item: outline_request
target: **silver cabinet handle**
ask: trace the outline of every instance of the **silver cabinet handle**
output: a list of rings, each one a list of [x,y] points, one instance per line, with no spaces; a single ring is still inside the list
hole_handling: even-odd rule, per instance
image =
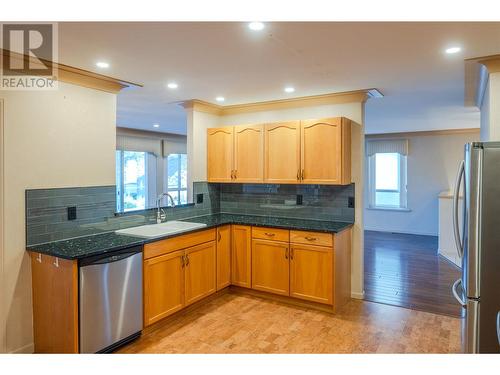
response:
[[[466,307],[467,306],[465,301],[463,301],[461,297],[459,295],[456,289],[457,289],[458,285],[462,283],[462,281],[463,280],[459,279],[457,280],[456,280],[452,287],[452,291],[455,298],[460,304],[462,307]]]
[[[497,314],[497,320],[496,324],[497,330],[497,338],[500,346],[500,310]]]
[[[460,187],[463,179],[464,173],[464,161],[461,161],[457,175],[456,179],[455,184],[453,199],[453,221],[454,237],[457,250],[459,257],[462,258],[463,256],[463,243],[460,234],[458,222],[458,207]]]

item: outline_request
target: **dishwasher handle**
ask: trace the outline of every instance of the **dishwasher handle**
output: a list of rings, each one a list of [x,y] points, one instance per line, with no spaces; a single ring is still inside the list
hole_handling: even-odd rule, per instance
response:
[[[138,247],[128,248],[112,252],[89,257],[80,260],[79,265],[81,267],[111,263],[115,262],[120,261],[127,258],[142,252],[142,246],[136,246]]]

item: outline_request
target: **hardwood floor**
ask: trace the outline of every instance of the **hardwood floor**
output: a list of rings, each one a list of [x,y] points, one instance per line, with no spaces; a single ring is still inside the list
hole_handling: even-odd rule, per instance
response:
[[[137,340],[120,349],[118,353],[454,353],[460,351],[460,320],[456,318],[352,299],[337,315],[297,307],[242,294],[237,294],[230,292],[222,295],[193,310],[180,314],[164,326],[145,334]]]
[[[461,308],[454,298],[451,291],[452,284],[460,277],[460,269],[437,254],[437,237],[365,231],[365,300],[399,306],[429,312],[459,317],[461,313]]]

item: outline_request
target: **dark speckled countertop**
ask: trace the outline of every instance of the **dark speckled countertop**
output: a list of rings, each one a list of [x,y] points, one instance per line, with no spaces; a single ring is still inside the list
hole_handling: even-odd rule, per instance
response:
[[[99,254],[107,253],[126,248],[177,236],[185,234],[190,232],[184,232],[168,236],[158,237],[151,239],[147,239],[125,235],[120,235],[113,232],[99,234],[29,246],[27,250],[67,259],[80,259]],[[310,220],[286,218],[261,216],[227,214],[221,213],[220,214],[208,215],[183,219],[182,221],[196,222],[206,224],[207,226],[196,230],[198,231],[226,224],[234,224],[271,227],[278,228],[314,231],[332,233],[336,233],[352,226],[354,224],[347,222]]]

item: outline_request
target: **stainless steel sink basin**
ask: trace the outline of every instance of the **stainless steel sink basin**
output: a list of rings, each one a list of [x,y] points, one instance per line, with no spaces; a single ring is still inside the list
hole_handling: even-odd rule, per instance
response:
[[[160,237],[168,235],[176,234],[197,229],[202,228],[206,226],[206,224],[180,221],[169,221],[159,224],[154,224],[135,227],[123,229],[115,231],[116,234],[133,236],[143,238],[153,238]]]

